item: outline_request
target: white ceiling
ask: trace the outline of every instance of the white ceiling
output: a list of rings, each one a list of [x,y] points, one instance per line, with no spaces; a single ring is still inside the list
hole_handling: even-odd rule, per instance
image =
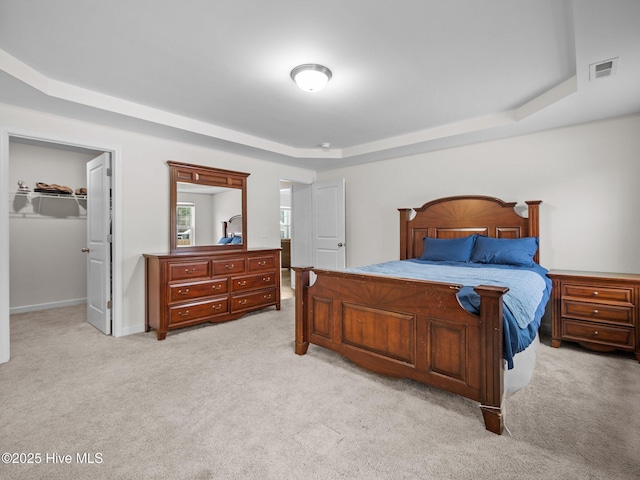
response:
[[[190,0],[0,0],[0,102],[44,111],[318,170],[377,160],[640,112],[640,0],[327,0],[236,0],[232,1]],[[307,94],[296,87],[288,73],[302,63],[321,63],[334,73],[325,91]],[[590,83],[588,65],[619,56],[617,75]],[[328,141],[330,149],[319,147]]]

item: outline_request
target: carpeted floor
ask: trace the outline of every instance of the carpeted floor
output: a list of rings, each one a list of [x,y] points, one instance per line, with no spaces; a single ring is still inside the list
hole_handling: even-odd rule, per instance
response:
[[[622,354],[596,354],[564,343],[558,350],[542,343],[532,383],[507,400],[506,424],[512,435],[497,436],[485,430],[477,403],[408,380],[390,379],[366,372],[333,353],[311,346],[305,357],[293,354],[293,300],[287,299],[279,313],[273,308],[225,324],[207,325],[171,333],[160,343],[153,332],[118,338],[104,336],[85,322],[84,307],[70,307],[11,316],[11,361],[0,366],[0,453],[24,453],[9,459],[34,463],[0,464],[0,479],[517,479],[640,479],[640,366],[633,356]]]

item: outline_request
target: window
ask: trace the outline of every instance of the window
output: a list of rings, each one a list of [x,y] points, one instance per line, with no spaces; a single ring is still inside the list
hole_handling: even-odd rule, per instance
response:
[[[187,202],[178,202],[177,207],[177,217],[176,215],[178,237],[177,242],[178,245],[195,245],[195,204]]]

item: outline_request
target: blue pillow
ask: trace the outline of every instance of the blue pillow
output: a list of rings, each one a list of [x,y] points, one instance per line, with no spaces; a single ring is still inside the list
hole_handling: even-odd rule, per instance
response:
[[[232,236],[231,242],[232,246],[234,244],[242,244],[242,237],[238,236],[234,236],[233,238]]]
[[[231,243],[233,238],[231,237],[223,237],[219,240],[218,244],[227,244]]]
[[[533,266],[534,262],[533,257],[537,251],[539,242],[537,237],[526,237],[515,239],[497,238],[493,238],[482,236],[478,236],[475,243],[471,257],[471,262],[491,264],[502,264],[520,266]]]
[[[430,238],[428,237],[423,239],[423,252],[420,259],[434,261],[446,261],[469,262],[477,234],[465,237],[446,239]]]

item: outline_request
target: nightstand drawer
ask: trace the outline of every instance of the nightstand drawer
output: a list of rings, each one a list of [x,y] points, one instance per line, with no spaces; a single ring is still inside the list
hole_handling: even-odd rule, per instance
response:
[[[567,299],[563,299],[561,303],[561,313],[562,317],[569,317],[589,320],[633,324],[633,315],[634,311],[631,306],[620,306],[609,304],[605,304],[575,301]]]
[[[569,320],[564,318],[562,321],[562,335],[563,339],[588,342],[614,346],[618,348],[626,348],[633,349],[635,345],[634,338],[634,330],[631,328],[617,327],[609,325],[604,325],[591,322]]]
[[[561,294],[562,297],[576,297],[595,300],[605,303],[610,301],[632,303],[633,294],[633,288],[628,288],[606,287],[595,285],[585,285],[563,284]]]

